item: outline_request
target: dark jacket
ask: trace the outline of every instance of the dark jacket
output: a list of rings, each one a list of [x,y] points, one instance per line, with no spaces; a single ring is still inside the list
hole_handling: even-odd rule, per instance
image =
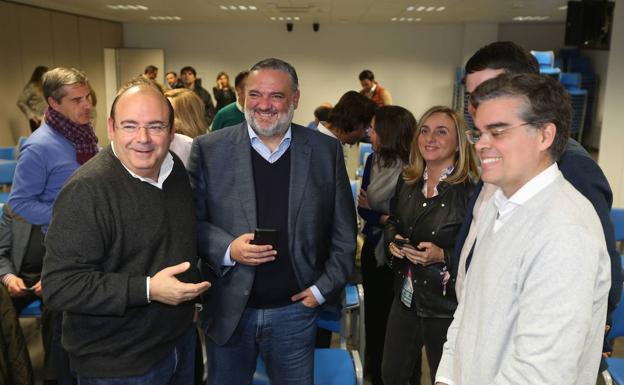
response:
[[[395,275],[395,295],[399,298],[404,279],[409,268],[411,268],[414,291],[411,309],[417,312],[419,316],[441,318],[452,317],[458,302],[454,291],[455,275],[451,275],[444,295],[442,281],[444,268],[450,272],[457,271],[453,267],[459,261],[452,258],[456,235],[463,222],[470,195],[475,185],[470,182],[451,185],[441,181],[437,187],[439,195],[427,199],[422,193],[423,181],[413,184],[407,184],[400,178],[397,187],[397,192],[390,205],[390,217],[385,228],[385,242],[389,243],[397,233],[409,239],[412,245],[416,245],[420,242],[431,242],[444,250],[445,263],[438,263],[425,266],[413,264],[407,259],[393,258],[392,264]]]

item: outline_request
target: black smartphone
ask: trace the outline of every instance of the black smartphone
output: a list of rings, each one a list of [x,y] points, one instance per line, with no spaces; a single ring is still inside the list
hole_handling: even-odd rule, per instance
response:
[[[263,229],[257,228],[254,233],[254,239],[251,244],[260,245],[265,245],[270,244],[274,250],[277,250],[278,242],[278,231],[274,229]]]
[[[401,247],[410,243],[410,240],[408,239],[396,239],[396,238],[392,240],[393,243],[399,247]]]

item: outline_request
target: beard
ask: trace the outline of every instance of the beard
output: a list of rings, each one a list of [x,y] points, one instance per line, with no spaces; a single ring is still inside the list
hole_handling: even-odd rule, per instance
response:
[[[249,109],[245,106],[244,112],[246,120],[257,135],[265,137],[272,137],[285,134],[288,129],[293,119],[295,107],[294,108],[294,103],[291,103],[286,113],[279,113],[276,109],[272,108],[263,110],[258,108]],[[267,127],[261,127],[261,124],[255,118],[255,112],[277,114],[277,119],[273,124]]]

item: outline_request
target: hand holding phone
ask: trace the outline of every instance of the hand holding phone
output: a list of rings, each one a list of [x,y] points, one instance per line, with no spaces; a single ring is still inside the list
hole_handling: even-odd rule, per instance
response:
[[[274,229],[263,229],[257,228],[254,233],[254,240],[250,243],[257,245],[271,245],[275,251],[277,250],[278,242],[278,231]]]
[[[410,240],[408,239],[400,239],[396,238],[391,241],[398,247],[402,247],[406,245],[410,244]]]

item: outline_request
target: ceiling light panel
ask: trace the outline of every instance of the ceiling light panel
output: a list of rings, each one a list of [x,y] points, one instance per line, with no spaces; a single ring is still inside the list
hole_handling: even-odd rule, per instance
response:
[[[107,5],[107,7],[113,10],[124,10],[141,11],[145,11],[149,9],[149,8],[143,5],[125,5],[119,4],[117,5]]]
[[[256,11],[257,7],[253,5],[225,5],[221,4],[223,5],[219,5],[219,8],[224,11]]]

